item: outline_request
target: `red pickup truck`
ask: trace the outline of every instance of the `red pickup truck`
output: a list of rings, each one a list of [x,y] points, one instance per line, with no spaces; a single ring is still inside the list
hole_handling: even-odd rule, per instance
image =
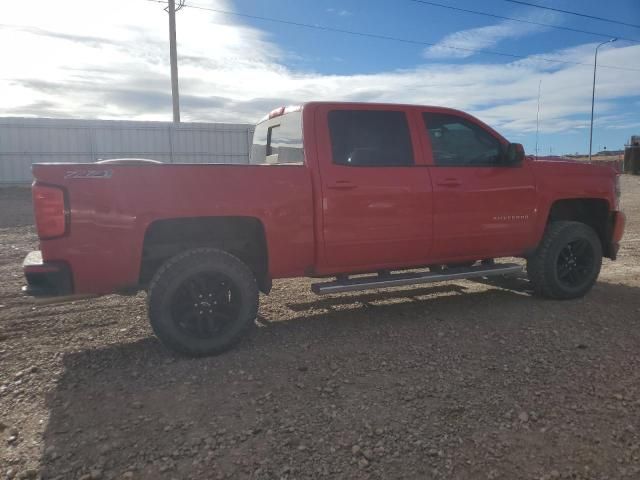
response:
[[[255,321],[260,291],[268,294],[273,279],[289,277],[336,277],[319,281],[311,288],[319,294],[512,273],[521,269],[519,265],[493,262],[498,257],[524,257],[534,293],[560,300],[582,296],[592,287],[600,271],[602,256],[615,259],[626,220],[619,208],[619,179],[613,168],[574,161],[537,160],[524,156],[523,146],[509,142],[490,127],[466,113],[446,108],[405,105],[314,102],[272,111],[256,126],[248,165],[167,164],[127,159],[89,164],[34,164],[33,202],[41,249],[28,255],[24,263],[27,294],[51,296],[147,292],[149,315],[154,332],[170,348],[191,355],[210,355],[230,348]]]

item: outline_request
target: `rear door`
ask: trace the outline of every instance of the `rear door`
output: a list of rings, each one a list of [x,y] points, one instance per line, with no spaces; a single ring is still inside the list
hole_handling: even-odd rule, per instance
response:
[[[530,246],[536,214],[536,199],[534,177],[527,161],[515,166],[505,164],[502,154],[506,141],[471,117],[449,112],[422,111],[423,137],[432,154],[431,176],[434,190],[434,258],[451,259],[476,255],[478,259],[487,257],[516,255],[521,253]]]
[[[346,272],[396,266],[414,265],[426,261],[431,248],[432,236],[432,194],[429,173],[422,159],[416,123],[411,121],[411,112],[399,107],[394,108],[344,104],[335,106],[323,105],[316,111],[316,130],[321,189],[323,252],[320,270]]]

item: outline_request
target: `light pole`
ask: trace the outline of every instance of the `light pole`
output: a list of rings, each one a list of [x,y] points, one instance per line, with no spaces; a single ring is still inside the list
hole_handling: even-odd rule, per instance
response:
[[[600,43],[595,49],[593,81],[592,94],[591,116],[590,127],[589,155],[589,162],[592,158],[592,143],[593,125],[594,111],[595,89],[596,79],[597,61],[598,49],[602,46],[609,43],[615,42],[618,38],[613,38],[605,42]]]

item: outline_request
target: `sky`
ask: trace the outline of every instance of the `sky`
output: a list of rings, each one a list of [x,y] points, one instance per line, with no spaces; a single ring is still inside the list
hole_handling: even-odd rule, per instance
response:
[[[275,107],[315,100],[386,102],[445,106],[468,111],[501,132],[510,141],[523,143],[528,153],[535,154],[537,125],[539,154],[585,153],[588,149],[595,46],[613,36],[625,38],[599,48],[594,125],[594,151],[621,149],[632,134],[640,134],[640,28],[581,17],[500,0],[432,0],[445,5],[524,20],[520,22],[443,8],[413,0],[189,0],[177,14],[177,30],[182,121],[254,123]],[[105,0],[25,0],[5,2],[0,17],[0,44],[4,45],[0,70],[0,115],[7,116],[171,121],[171,100],[167,14],[162,3],[146,0],[109,1]],[[640,0],[528,0],[532,3],[640,25]],[[393,41],[264,20],[256,16],[406,40]],[[595,32],[601,35],[563,30],[533,23]],[[536,121],[540,88],[539,122]]]

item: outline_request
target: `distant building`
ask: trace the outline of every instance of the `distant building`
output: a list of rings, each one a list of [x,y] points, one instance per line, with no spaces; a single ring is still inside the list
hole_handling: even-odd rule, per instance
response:
[[[630,173],[636,175],[640,175],[640,135],[633,135],[630,139],[628,144],[626,145],[624,157],[623,170],[626,173]]]

